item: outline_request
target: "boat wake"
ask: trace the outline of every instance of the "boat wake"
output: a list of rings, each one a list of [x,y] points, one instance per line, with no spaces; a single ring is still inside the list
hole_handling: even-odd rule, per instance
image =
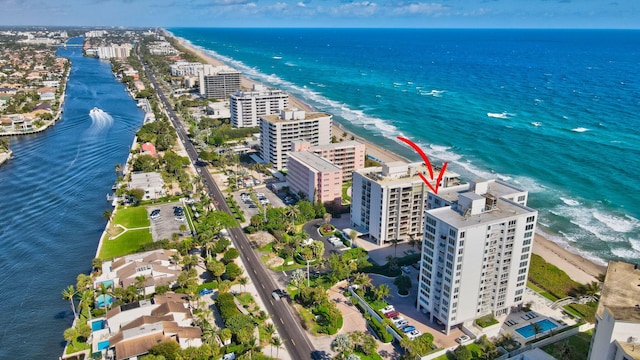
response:
[[[492,113],[488,112],[487,115],[489,117],[501,119],[509,119],[514,116],[515,116],[515,114],[511,114],[507,112],[497,113]]]
[[[113,117],[104,111],[96,107],[90,110],[89,115],[92,121],[90,128],[86,131],[90,135],[95,135],[102,132],[110,127],[113,123]]]

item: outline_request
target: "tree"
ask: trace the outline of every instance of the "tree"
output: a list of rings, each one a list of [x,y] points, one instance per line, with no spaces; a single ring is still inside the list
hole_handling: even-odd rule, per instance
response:
[[[409,241],[409,245],[413,248],[420,248],[422,244],[422,240],[419,238],[417,239],[413,237],[411,237],[411,239]]]
[[[559,350],[559,360],[569,360],[574,359],[574,355],[573,348],[570,346],[568,341],[564,341],[560,343]]]
[[[212,261],[207,262],[207,269],[211,272],[213,276],[217,277],[219,283],[221,280],[221,276],[225,271],[225,267],[224,263],[217,261],[212,259]]]
[[[149,353],[153,355],[164,356],[164,358],[168,360],[172,360],[176,359],[176,356],[180,350],[180,345],[176,341],[172,340],[165,340],[153,346],[149,349]]]
[[[394,257],[398,258],[397,257],[397,246],[399,242],[400,244],[400,240],[396,238],[394,238],[389,241],[394,247]]]
[[[472,356],[471,352],[466,346],[460,345],[454,351],[454,355],[456,360],[471,360]]]
[[[349,353],[353,352],[353,344],[351,340],[347,334],[338,334],[331,344],[332,349],[342,356],[343,358]]]
[[[66,329],[63,334],[64,339],[68,342],[72,342],[77,339],[79,335],[77,330],[75,327],[71,327],[71,328]]]
[[[271,339],[271,345],[275,347],[276,347],[276,358],[278,358],[279,354],[279,350],[282,346],[283,345],[283,341],[277,336],[273,336]]]
[[[374,296],[378,302],[389,296],[390,292],[390,287],[385,284],[381,284],[381,285],[372,289]]]
[[[93,303],[95,299],[95,295],[93,290],[86,290],[80,293],[80,298],[79,303],[80,313],[82,313],[82,311],[86,309],[88,316],[87,316],[90,321],[91,317],[91,310],[90,308]]]
[[[109,220],[111,217],[113,213],[113,211],[112,209],[108,209],[103,212],[102,217],[103,218],[106,220]]]
[[[145,192],[143,189],[139,189],[135,188],[136,189],[130,189],[127,191],[127,195],[131,198],[134,204],[138,204],[142,199],[144,199]]]
[[[85,339],[86,342],[86,339],[91,335],[92,331],[91,327],[85,322],[81,322],[76,325],[76,326],[78,334],[79,337]]]
[[[332,218],[332,217],[331,213],[327,212],[323,215],[324,224],[329,224]]]
[[[152,172],[158,169],[158,161],[151,155],[144,154],[136,157],[132,163],[132,167],[133,171],[138,172]]]
[[[301,258],[305,260],[307,265],[307,286],[310,286],[309,265],[309,261],[313,260],[314,258],[313,250],[308,247],[304,247],[300,252],[299,255],[300,253]]]
[[[298,289],[298,295],[299,297],[301,291],[301,287],[304,282],[305,278],[305,276],[304,272],[300,269],[295,269],[291,275],[291,279],[290,283],[297,287]]]
[[[389,256],[386,257],[386,258],[388,266],[390,271],[396,271],[398,268],[398,261],[397,257]]]
[[[99,270],[102,268],[103,260],[99,258],[94,258],[92,261],[92,266],[94,270]]]
[[[243,270],[236,264],[232,262],[228,264],[227,263],[225,270],[225,275],[232,280],[239,276],[243,273]]]
[[[248,278],[244,276],[238,279],[238,283],[241,285],[242,285],[243,292],[245,291],[245,287],[248,283]]]
[[[533,331],[535,336],[534,338],[537,338],[537,335],[540,334],[543,330],[542,326],[539,323],[535,322],[531,322],[532,330]]]
[[[372,282],[370,277],[367,274],[363,273],[356,273],[354,277],[353,283],[358,285],[362,287],[363,288],[369,288],[372,286]]]
[[[235,259],[238,258],[240,253],[239,252],[236,248],[231,248],[227,250],[226,251],[223,257],[223,261],[226,263],[230,263],[231,262]]]
[[[69,285],[68,287],[64,289],[61,293],[64,299],[69,301],[71,305],[73,314],[74,316],[74,320],[77,316],[75,308],[74,299],[74,298],[77,293],[73,285]]]
[[[93,284],[93,279],[89,275],[80,273],[77,277],[76,280],[76,289],[79,291],[88,289],[92,288]]]
[[[394,281],[394,286],[395,284],[398,288],[398,292],[402,295],[404,295],[408,294],[409,290],[411,289],[412,283],[411,278],[405,275],[401,275],[397,277],[396,277]]]

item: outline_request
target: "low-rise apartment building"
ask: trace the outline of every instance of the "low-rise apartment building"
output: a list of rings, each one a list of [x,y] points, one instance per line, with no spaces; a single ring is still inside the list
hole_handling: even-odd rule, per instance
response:
[[[288,164],[287,181],[291,190],[295,193],[303,193],[307,199],[313,202],[319,201],[324,204],[340,205],[342,192],[342,171],[340,167],[317,155],[307,151],[302,151],[298,152],[291,152],[289,155]]]

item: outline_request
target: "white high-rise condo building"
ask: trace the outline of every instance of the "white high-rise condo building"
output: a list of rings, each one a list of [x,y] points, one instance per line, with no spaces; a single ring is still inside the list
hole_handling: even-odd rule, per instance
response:
[[[507,314],[512,308],[522,306],[538,212],[526,206],[527,192],[498,180],[489,180],[440,189],[437,195],[431,192],[428,196],[424,224],[424,231],[417,308],[427,315],[431,321],[436,320],[444,324],[447,335],[452,327],[459,325],[470,326],[475,319],[491,314],[495,316]]]
[[[380,245],[396,240],[421,239],[423,234],[424,214],[426,207],[426,199],[429,188],[418,175],[427,173],[427,169],[423,163],[408,163],[399,161],[387,163],[380,167],[372,167],[355,170],[352,175],[352,189],[350,221],[353,226],[368,234],[369,240]],[[446,171],[439,187],[447,187],[459,184],[459,175]]]
[[[596,327],[593,335],[588,360],[640,360],[640,270],[639,265],[616,261],[610,261],[608,267],[596,314]]]
[[[260,138],[261,156],[264,161],[272,164],[276,169],[280,170],[287,167],[288,155],[292,148],[292,142],[299,140],[304,140],[310,142],[312,146],[330,144],[331,136],[332,115],[324,113],[307,113],[303,110],[283,110],[277,115],[266,115],[261,117],[260,124]]]
[[[202,71],[198,71],[200,91],[200,95],[206,98],[224,99],[229,95],[237,91],[241,88],[241,80],[240,78],[241,72],[226,66],[209,67],[205,66]]]
[[[267,88],[262,85],[254,85],[252,91],[248,92],[244,91],[239,91],[230,95],[230,102],[231,122],[235,128],[248,127],[258,127],[260,116],[278,114],[280,111],[289,107],[289,95],[285,91],[274,88]]]

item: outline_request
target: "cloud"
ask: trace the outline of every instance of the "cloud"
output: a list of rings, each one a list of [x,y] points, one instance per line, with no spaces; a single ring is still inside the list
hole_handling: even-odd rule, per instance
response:
[[[439,16],[449,11],[449,7],[445,5],[436,3],[426,3],[418,2],[416,3],[399,3],[395,5],[391,11],[392,15],[418,15]]]
[[[377,3],[373,2],[365,1],[360,2],[354,2],[342,4],[336,7],[331,7],[327,9],[329,14],[339,17],[350,16],[363,17],[375,15],[379,9]]]
[[[213,0],[208,4],[215,6],[224,6],[243,5],[248,4],[253,2],[250,0]]]
[[[299,7],[304,7],[302,8],[306,7],[306,4],[304,2],[301,1],[297,3],[298,8]]]

